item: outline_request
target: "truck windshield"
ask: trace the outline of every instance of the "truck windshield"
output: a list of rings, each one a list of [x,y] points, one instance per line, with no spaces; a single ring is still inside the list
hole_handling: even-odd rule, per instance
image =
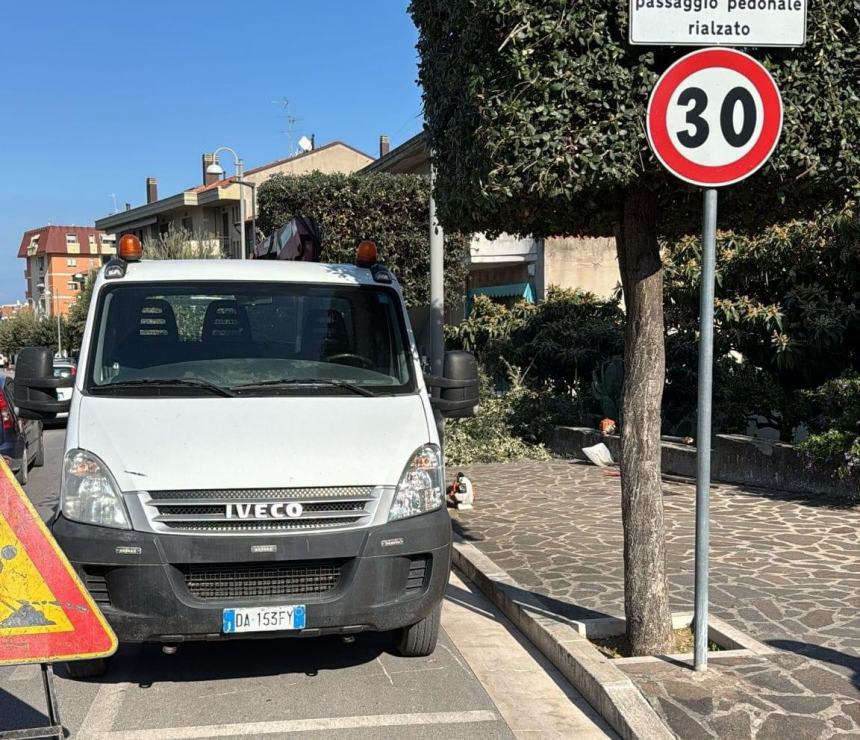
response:
[[[90,351],[87,388],[91,393],[126,395],[205,395],[342,394],[363,395],[407,393],[415,390],[414,370],[399,295],[385,287],[314,284],[221,282],[217,283],[142,283],[110,286],[100,293]]]

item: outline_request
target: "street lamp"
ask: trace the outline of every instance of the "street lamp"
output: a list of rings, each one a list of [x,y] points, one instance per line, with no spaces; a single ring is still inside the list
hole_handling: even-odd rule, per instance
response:
[[[247,187],[251,189],[252,206],[253,208],[251,216],[252,235],[251,236],[251,252],[253,255],[256,242],[256,184],[252,182],[238,181],[235,183],[238,185]]]
[[[41,293],[45,315],[47,318],[48,310],[48,300],[52,298],[52,309],[53,307],[53,299],[54,295],[50,289],[43,283],[39,283],[37,286]],[[57,356],[62,356],[61,315],[58,304],[56,312],[57,322]]]
[[[242,180],[243,172],[243,162],[236,152],[230,147],[218,147],[212,155],[214,160],[206,169],[207,174],[215,175],[222,178],[225,172],[218,162],[218,157],[220,153],[226,151],[233,154],[237,183],[243,184]],[[240,226],[240,242],[241,260],[246,259],[245,220],[245,210],[244,195],[240,190],[239,216]]]

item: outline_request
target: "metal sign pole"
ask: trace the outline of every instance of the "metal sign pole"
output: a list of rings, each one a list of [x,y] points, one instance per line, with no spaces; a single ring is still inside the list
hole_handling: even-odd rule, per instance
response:
[[[11,730],[0,730],[0,740],[34,740],[48,738],[56,740],[64,740],[64,730],[59,714],[59,709],[53,679],[54,675],[51,664],[42,663],[40,668],[47,706],[47,714],[49,725],[41,727]]]
[[[717,189],[709,188],[704,191],[704,202],[700,304],[699,372],[698,379],[697,458],[695,556],[694,666],[697,671],[707,670],[709,538],[709,499],[710,487],[713,360],[713,337],[716,245]]]

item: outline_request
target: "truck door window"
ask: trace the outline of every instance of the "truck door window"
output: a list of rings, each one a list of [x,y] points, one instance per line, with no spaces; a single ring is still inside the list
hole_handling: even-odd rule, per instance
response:
[[[100,293],[86,382],[88,392],[130,395],[164,394],[164,387],[141,385],[139,381],[201,381],[227,388],[271,384],[267,392],[307,394],[344,393],[332,380],[390,393],[405,393],[415,391],[414,367],[406,333],[401,298],[387,287],[317,284],[224,282],[220,283],[131,283],[107,287]],[[205,391],[187,382],[175,383],[170,395],[195,395]],[[283,387],[275,388],[277,381],[284,381]]]

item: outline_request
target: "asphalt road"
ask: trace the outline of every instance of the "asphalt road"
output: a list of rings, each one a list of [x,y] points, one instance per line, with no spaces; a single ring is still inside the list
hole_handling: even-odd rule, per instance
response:
[[[385,635],[360,634],[352,645],[335,638],[287,639],[182,645],[176,655],[163,655],[158,646],[123,645],[112,660],[108,675],[88,682],[69,678],[61,664],[55,666],[61,717],[69,736],[95,740],[232,737],[397,738],[436,738],[605,737],[610,733],[582,699],[483,597],[453,574],[443,614],[443,631],[436,653],[425,659],[404,659],[390,652]],[[0,667],[0,731],[47,724],[38,666]],[[27,493],[45,518],[56,507],[64,430],[54,429],[45,432],[46,467],[32,470]]]

